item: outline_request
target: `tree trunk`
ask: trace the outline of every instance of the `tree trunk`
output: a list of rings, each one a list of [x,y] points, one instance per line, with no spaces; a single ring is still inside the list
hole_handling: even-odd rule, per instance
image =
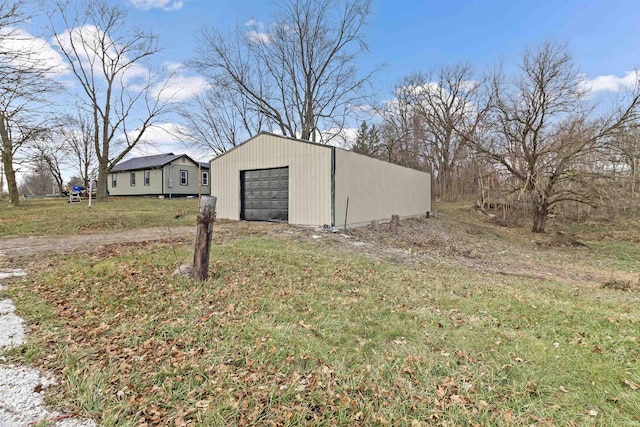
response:
[[[636,194],[637,174],[637,167],[638,159],[634,157],[633,156],[631,163],[632,175],[631,188],[631,192],[632,198],[635,198]]]
[[[100,162],[98,169],[98,179],[96,191],[96,200],[100,200],[103,201],[108,200],[108,193],[107,189],[108,181],[108,175],[107,166],[106,162]]]
[[[3,151],[2,158],[6,179],[10,199],[10,203],[15,206],[19,205],[20,201],[15,171],[13,167],[11,155],[9,155]]]
[[[62,174],[59,168],[53,169],[52,167],[52,174],[55,181],[59,196],[60,195],[64,192],[63,191],[64,187]]]
[[[534,208],[533,223],[532,232],[537,233],[544,233],[545,231],[546,222],[548,217],[548,207],[546,203],[540,203],[534,201]]]
[[[19,205],[20,202],[15,171],[13,167],[13,145],[9,133],[4,115],[0,112],[0,143],[2,146],[1,155],[11,204],[15,206]]]

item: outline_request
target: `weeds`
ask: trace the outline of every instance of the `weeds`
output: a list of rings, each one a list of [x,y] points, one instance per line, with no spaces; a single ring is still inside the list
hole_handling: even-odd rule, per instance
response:
[[[640,425],[639,315],[637,293],[617,291],[624,282],[634,283],[640,267],[636,244],[603,238],[585,239],[578,229],[567,234],[588,244],[588,248],[551,244],[557,236],[535,236],[537,243],[521,230],[477,222],[472,211],[442,207],[440,220],[406,222],[404,233],[390,235],[353,229],[350,240],[368,239],[365,245],[338,244],[340,236],[314,239],[304,230],[280,232],[239,223],[217,228],[209,281],[202,283],[171,276],[175,260],[188,263],[192,258],[190,239],[105,245],[85,253],[58,254],[40,264],[48,266],[5,289],[30,327],[30,342],[5,354],[10,361],[34,364],[55,372],[62,381],[48,399],[62,410],[91,416],[104,426],[164,425],[443,425]],[[132,213],[122,227],[134,227],[137,209],[153,211],[144,223],[160,225],[190,217],[179,209],[168,218],[163,211],[167,201],[126,199],[119,207]],[[0,225],[16,231],[21,220],[11,213]],[[36,223],[24,233],[52,231]],[[599,287],[610,276],[616,285]],[[597,286],[576,279],[590,278]],[[118,213],[104,211],[105,218]],[[365,256],[353,254],[357,247]]]
[[[245,237],[214,246],[212,254],[214,277],[203,286],[189,280],[170,277],[166,260],[173,258],[173,247],[156,243],[145,248],[127,247],[100,251],[100,261],[91,254],[62,258],[57,268],[20,282],[10,293],[33,329],[30,344],[10,353],[13,360],[27,359],[58,372],[65,384],[52,398],[56,404],[95,417],[102,425],[317,425],[613,425],[640,425],[640,395],[621,380],[637,385],[639,319],[632,302],[620,305],[619,293],[603,289],[596,300],[592,293],[576,293],[552,281],[481,273],[428,261],[415,265],[378,261],[300,242],[268,237]],[[183,261],[190,259],[190,248],[184,245],[174,248]]]

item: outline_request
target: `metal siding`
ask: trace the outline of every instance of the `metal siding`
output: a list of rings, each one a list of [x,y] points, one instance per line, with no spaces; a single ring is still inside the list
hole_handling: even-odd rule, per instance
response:
[[[374,219],[381,220],[388,220],[395,214],[405,217],[424,215],[431,210],[431,179],[430,174],[368,157],[337,148],[336,153],[335,191],[336,217],[336,226],[340,227],[344,226],[347,196],[349,200],[347,220],[350,225],[365,224]]]
[[[268,134],[261,134],[242,145],[212,161],[210,170],[211,182],[211,195],[217,196],[217,217],[238,220],[240,216],[240,171],[246,170],[289,167],[289,224],[314,225],[331,224],[331,147],[316,145]]]

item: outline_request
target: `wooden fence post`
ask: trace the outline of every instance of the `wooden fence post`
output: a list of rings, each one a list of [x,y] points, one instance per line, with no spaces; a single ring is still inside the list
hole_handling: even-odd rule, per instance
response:
[[[213,223],[215,219],[215,210],[217,198],[213,196],[202,196],[200,200],[198,217],[197,218],[197,228],[194,257],[194,264],[193,277],[198,280],[203,281],[208,278],[208,271],[210,255],[210,250],[213,228]]]
[[[398,215],[392,215],[391,218],[390,229],[392,233],[398,233],[398,229],[400,224],[400,216]]]

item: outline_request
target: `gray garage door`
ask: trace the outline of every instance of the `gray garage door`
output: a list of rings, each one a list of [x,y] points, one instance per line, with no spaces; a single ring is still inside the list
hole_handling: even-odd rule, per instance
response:
[[[259,221],[288,221],[288,167],[278,168],[240,171],[241,187],[241,219]]]

